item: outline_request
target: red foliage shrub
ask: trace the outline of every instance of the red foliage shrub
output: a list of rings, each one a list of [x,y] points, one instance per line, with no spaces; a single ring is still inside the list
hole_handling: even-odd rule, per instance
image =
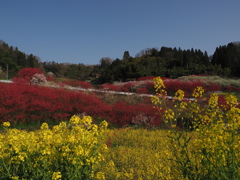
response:
[[[204,84],[200,81],[187,81],[171,80],[166,80],[165,79],[164,84],[166,87],[166,89],[169,95],[174,95],[176,91],[180,89],[184,91],[185,92],[185,96],[191,96],[191,95],[193,91],[197,86],[201,86],[201,87],[205,88]]]
[[[141,94],[148,94],[148,89],[147,89],[143,87],[142,88],[138,88],[136,91],[136,93]]]
[[[124,84],[123,87],[124,88],[128,89],[131,93],[132,92],[134,87],[136,86],[136,83],[132,82],[128,82]]]
[[[31,77],[35,74],[43,74],[41,70],[37,68],[23,68],[25,69],[21,69],[16,76],[16,77],[13,78],[13,81],[19,83],[29,83],[31,79]]]
[[[31,86],[27,84],[8,84],[0,83],[0,121],[8,121],[16,123],[38,122],[51,121],[60,122],[58,121],[67,120],[71,116],[75,114],[80,114],[84,113],[93,117],[94,118],[106,119],[111,123],[121,125],[133,124],[133,122],[136,124],[142,123],[143,120],[138,115],[140,114],[148,120],[149,125],[160,125],[162,122],[157,110],[153,108],[151,104],[139,104],[134,106],[126,103],[117,103],[113,105],[108,105],[95,95],[93,94],[86,94],[82,92],[78,92],[61,89],[56,89],[47,87]]]
[[[153,81],[146,81],[146,88],[149,89],[154,89],[154,85]]]
[[[226,86],[224,89],[225,91],[230,92],[237,91],[237,88],[236,88],[232,86]]]
[[[54,81],[56,79],[54,77],[50,76],[48,76],[47,79],[47,81]]]
[[[226,102],[225,95],[219,95],[218,100],[218,104],[221,105],[226,105]]]
[[[133,120],[137,115],[142,114],[150,119],[149,125],[161,125],[163,122],[159,114],[156,109],[153,108],[151,104],[140,104],[136,106],[130,105],[124,102],[118,102],[112,106],[112,110],[110,114],[110,122],[112,122],[112,123],[124,126],[129,124],[133,124]],[[141,122],[137,123],[140,124],[141,124]]]
[[[125,92],[129,92],[131,91],[127,88],[123,87],[121,87],[120,91]]]
[[[104,84],[100,85],[100,89],[102,89],[112,91],[121,91],[122,88],[120,86],[116,86],[112,84],[108,83],[106,84]]]
[[[205,91],[219,91],[223,88],[218,84],[212,83],[209,83],[209,84],[205,86]]]
[[[80,86],[80,87],[88,89],[88,88],[92,88],[92,84],[88,82],[84,81],[78,81],[78,82]]]
[[[38,87],[22,84],[21,85],[15,84],[6,84],[0,83],[0,94],[1,92],[0,101],[1,102],[0,107],[1,110],[0,115],[0,120],[15,121],[17,122],[22,121],[35,121],[40,122],[46,120],[61,120],[68,119],[72,115],[76,113],[81,113],[85,112],[89,115],[98,115],[94,113],[100,112],[98,108],[104,109],[105,104],[97,97],[93,95],[89,95],[79,92],[75,92],[69,91],[62,89],[54,89],[46,87]],[[104,113],[100,114],[104,116]]]

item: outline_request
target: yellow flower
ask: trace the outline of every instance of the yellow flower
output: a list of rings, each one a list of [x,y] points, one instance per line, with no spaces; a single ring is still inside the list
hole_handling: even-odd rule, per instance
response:
[[[186,108],[188,104],[186,102],[182,102],[181,101],[180,106],[179,108],[183,109],[187,109]]]
[[[81,117],[79,117],[75,115],[71,117],[69,122],[72,126],[73,125],[79,124],[80,118]]]
[[[192,96],[196,98],[201,98],[203,93],[204,93],[204,89],[202,87],[198,86],[194,89]]]
[[[156,105],[159,104],[161,104],[160,98],[156,96],[152,96],[151,99],[152,103]]]
[[[3,122],[3,126],[6,127],[10,127],[10,122]]]
[[[183,91],[179,89],[175,94],[175,98],[176,98],[180,101],[182,101],[184,97],[184,91]]]
[[[96,175],[96,179],[101,180],[105,180],[106,178],[105,179],[105,174],[102,172],[98,172]]]
[[[166,109],[168,110],[165,110],[165,114],[164,115],[165,119],[169,120],[174,119],[174,115],[175,115],[174,111],[170,109]]]
[[[42,123],[41,129],[44,130],[50,129],[49,128],[49,127],[47,123]]]
[[[214,108],[218,106],[218,95],[217,94],[213,94],[210,96],[210,100],[209,98],[208,104],[210,108]]]
[[[157,93],[158,94],[166,95],[166,91],[164,89],[166,88],[163,81],[160,77],[156,77],[155,79],[154,77],[154,86],[155,90]]]
[[[13,180],[19,180],[19,177],[18,176],[14,176],[10,178]]]
[[[52,180],[60,180],[62,176],[61,173],[62,172],[54,172],[52,175]]]
[[[105,130],[108,126],[107,120],[106,122],[105,120],[101,122],[99,126],[101,130]]]
[[[227,105],[231,108],[232,107],[236,107],[238,104],[238,99],[234,96],[230,94],[229,94],[225,97]]]

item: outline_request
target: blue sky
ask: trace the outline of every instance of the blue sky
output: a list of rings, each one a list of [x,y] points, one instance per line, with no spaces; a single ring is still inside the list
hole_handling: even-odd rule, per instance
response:
[[[33,54],[41,58],[41,62],[48,61],[88,64],[98,64],[101,57],[109,57],[113,59],[122,58],[124,51],[129,51],[130,55],[134,57],[140,50],[148,48],[175,47],[183,49],[188,49],[192,48],[207,51],[208,55],[212,55],[217,47],[221,45],[226,45],[231,42],[240,41],[240,0],[202,0],[200,1],[188,0],[83,0],[6,0],[1,2],[0,9],[0,39],[12,46],[16,47],[27,54]]]

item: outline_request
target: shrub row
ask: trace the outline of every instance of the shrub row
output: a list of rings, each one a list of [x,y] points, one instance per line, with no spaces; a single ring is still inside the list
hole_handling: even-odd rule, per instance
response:
[[[152,105],[141,104],[134,106],[121,102],[111,105],[106,104],[94,94],[87,94],[83,92],[75,92],[64,89],[55,89],[48,87],[33,86],[26,84],[8,84],[0,83],[0,121],[8,121],[16,123],[41,122],[51,120],[58,122],[63,120],[67,120],[71,115],[84,113],[84,114],[92,116],[95,118],[105,119],[112,123],[120,125],[134,124],[157,125],[161,124],[160,118],[157,114],[155,109],[153,109]],[[140,114],[141,114],[143,118],[135,117]]]
[[[177,79],[163,79],[164,83],[166,87],[166,91],[168,92],[168,95],[174,95],[175,92],[179,89],[183,90],[185,92],[185,96],[187,97],[191,97],[191,94],[194,89],[198,86],[200,86],[204,88],[205,92],[214,92],[218,91],[231,92],[239,92],[240,88],[238,87],[227,85],[229,86],[221,86],[221,85],[217,83],[213,83],[200,80],[193,80],[185,81]],[[125,83],[119,83],[115,85],[113,84],[104,84],[100,86],[100,89],[103,89],[113,91],[133,92],[141,94],[154,94],[154,86],[153,81],[147,80],[143,81],[133,81]]]

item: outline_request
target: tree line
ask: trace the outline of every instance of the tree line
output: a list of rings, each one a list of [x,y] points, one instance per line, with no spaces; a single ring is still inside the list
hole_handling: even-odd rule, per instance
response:
[[[91,65],[63,63],[58,63],[53,61],[49,62],[41,62],[40,58],[32,54],[28,55],[18,50],[18,48],[10,46],[3,41],[0,41],[0,78],[6,77],[7,66],[9,70],[8,72],[10,78],[15,76],[20,69],[28,67],[37,68],[41,69],[44,73],[51,72],[57,77],[64,77],[79,80],[88,80],[94,83],[103,83],[117,81],[126,81],[139,78],[139,77],[158,76],[173,78],[178,78],[176,77],[195,74],[216,75],[227,77],[240,77],[240,42],[233,42],[226,45],[217,47],[213,55],[209,56],[206,51],[204,52],[198,49],[193,49],[183,50],[179,48],[163,47],[159,48],[147,48],[141,51],[133,57],[130,55],[129,51],[124,51],[122,59],[118,58],[114,60],[108,57],[101,58],[99,64],[95,65]]]

